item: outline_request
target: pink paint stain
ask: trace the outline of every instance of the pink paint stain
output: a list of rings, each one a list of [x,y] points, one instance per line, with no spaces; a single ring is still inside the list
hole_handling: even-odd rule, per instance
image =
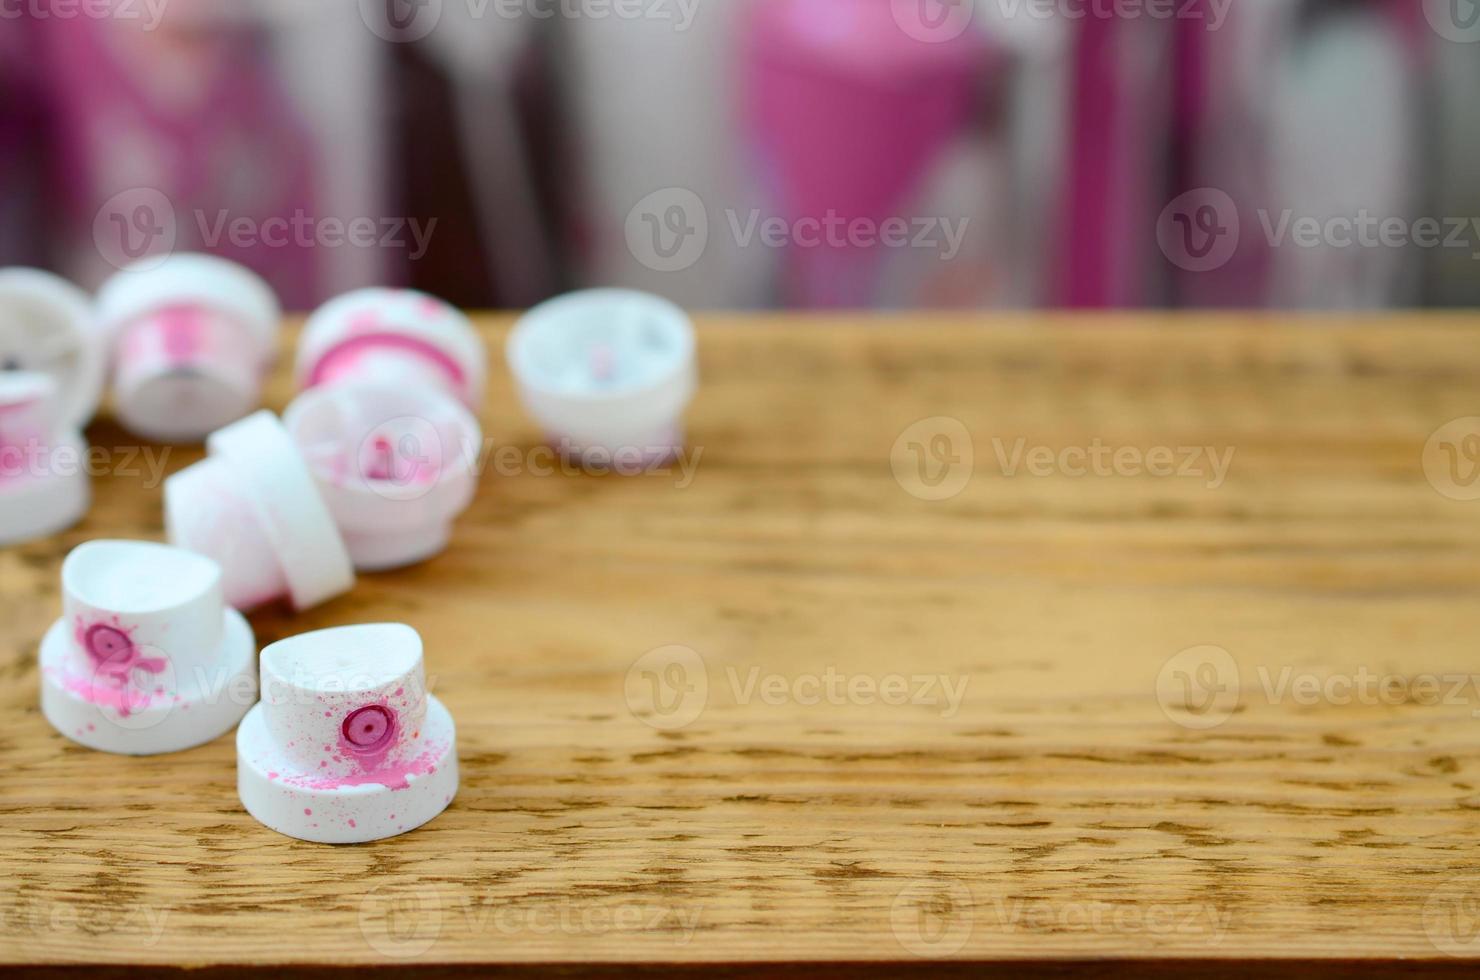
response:
[[[460,389],[465,385],[465,373],[459,364],[443,350],[425,340],[404,334],[382,330],[379,326],[356,320],[349,329],[356,334],[326,351],[310,373],[309,386],[315,386],[354,374],[359,357],[388,350],[403,352],[428,361],[440,370]]]
[[[617,368],[616,353],[612,347],[603,344],[594,346],[590,350],[591,366],[591,373],[594,380],[601,383],[611,382],[615,377]]]
[[[116,615],[110,621],[88,624],[79,616],[74,627],[74,642],[88,657],[94,668],[93,677],[85,678],[67,674],[61,680],[68,691],[92,703],[117,710],[123,718],[166,697],[163,685],[154,682],[152,693],[134,684],[136,671],[158,676],[169,666],[164,658],[146,657],[131,635],[137,627],[125,627]]]
[[[349,335],[354,336],[377,332],[382,329],[382,321],[377,313],[367,311],[356,314],[349,322],[346,329]]]
[[[379,436],[374,440],[370,450],[371,456],[367,466],[367,476],[376,480],[388,480],[395,478],[396,466],[396,456],[394,448],[389,438],[384,436]]]
[[[163,348],[166,356],[173,365],[188,365],[198,361],[204,348],[204,336],[206,325],[201,312],[196,306],[170,306],[157,314],[155,321],[160,331]]]
[[[79,616],[74,629],[74,640],[79,648],[88,655],[99,672],[110,675],[124,677],[136,669],[158,675],[167,667],[166,659],[144,657],[132,635],[137,627],[124,627],[116,615],[109,622],[98,622],[88,625]]]
[[[107,681],[100,683],[70,674],[63,674],[60,679],[65,689],[70,693],[99,707],[115,709],[121,717],[128,717],[135,712],[148,708],[155,702],[155,698],[147,692],[140,691],[121,682]]]
[[[392,482],[402,486],[411,484],[426,485],[436,484],[441,476],[441,469],[433,460],[417,455],[415,444],[408,446],[407,451],[399,451],[388,435],[378,435],[367,444],[361,470],[367,480],[382,482]],[[336,471],[342,472],[345,467],[339,466]]]
[[[436,760],[442,753],[441,748],[430,748],[408,762],[390,764],[378,769],[360,774],[341,777],[299,777],[295,779],[284,779],[285,783],[301,788],[316,790],[331,790],[354,786],[371,785],[382,785],[392,790],[404,790],[410,788],[410,778],[433,774],[436,770]]]

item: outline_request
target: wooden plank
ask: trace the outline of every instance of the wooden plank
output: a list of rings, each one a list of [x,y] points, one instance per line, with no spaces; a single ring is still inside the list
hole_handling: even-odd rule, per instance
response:
[[[160,538],[159,492],[128,436],[106,421],[90,433],[120,471],[101,477],[89,520],[65,536],[1,552],[0,963],[44,965],[251,967],[528,965],[543,974],[640,964],[669,976],[706,964],[810,964],[787,973],[893,976],[961,961],[1056,977],[1106,957],[1097,975],[1170,975],[1196,964],[1230,977],[1260,966],[1293,975],[1472,970],[1480,948],[1480,873],[1473,868],[1480,814],[1479,503],[1450,499],[1425,475],[1425,442],[1450,419],[1480,414],[1480,318],[1423,316],[1311,321],[1248,317],[766,318],[702,317],[703,390],[691,418],[696,470],[629,478],[550,473],[500,368],[483,416],[492,448],[479,497],[446,556],[412,571],[364,578],[353,595],[298,618],[274,609],[253,616],[261,644],[304,630],[364,621],[405,620],[425,636],[432,684],[459,721],[463,787],[450,810],[419,832],[370,846],[331,848],[283,839],[252,822],[236,800],[231,738],[173,757],[126,760],[85,751],[52,732],[37,709],[36,644],[59,610],[58,563],[70,547],[95,536]],[[1462,470],[1441,488],[1463,496],[1465,426],[1447,432]],[[1148,475],[1164,447],[1187,473]],[[164,462],[171,473],[200,455],[178,448]],[[291,394],[280,371],[269,397],[279,407]],[[496,352],[508,319],[484,321]]]

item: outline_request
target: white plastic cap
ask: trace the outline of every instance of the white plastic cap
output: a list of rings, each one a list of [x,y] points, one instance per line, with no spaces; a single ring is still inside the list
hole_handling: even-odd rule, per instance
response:
[[[61,423],[79,431],[92,420],[103,393],[108,343],[96,317],[91,299],[82,289],[51,273],[29,268],[0,268],[0,369],[40,372],[51,376],[56,382]]]
[[[245,808],[264,825],[289,836],[328,843],[356,843],[390,837],[425,823],[443,810],[455,795],[458,780],[454,725],[445,708],[426,689],[421,639],[414,629],[401,624],[376,624],[324,630],[296,636],[270,646],[262,652],[263,698],[238,730],[238,789]]]
[[[92,541],[74,549],[62,565],[63,616],[46,635],[41,650],[43,712],[60,733],[90,747],[128,755],[175,751],[213,740],[236,724],[256,699],[255,642],[250,628],[239,614],[223,605],[220,566],[203,556],[145,541]]]
[[[98,296],[98,312],[104,326],[110,333],[161,309],[186,305],[199,305],[228,314],[249,331],[264,364],[273,361],[283,313],[275,292],[265,280],[244,266],[219,257],[196,253],[177,253],[162,260],[154,255],[113,275],[103,285]]]
[[[683,415],[696,392],[698,380],[695,333],[690,319],[680,308],[664,299],[638,291],[603,289],[572,293],[544,303],[522,317],[508,340],[507,355],[525,407],[553,440],[568,441],[577,452],[598,448],[614,454],[633,449],[645,451],[671,449],[681,436]]]
[[[83,518],[91,501],[90,481],[85,466],[85,445],[80,434],[58,419],[57,383],[55,375],[23,371],[0,373],[0,547],[40,538],[73,526]]]
[[[428,294],[412,290],[373,288],[359,290],[337,297],[313,313],[306,324],[297,355],[295,372],[300,390],[351,380],[427,384],[449,391],[475,412],[481,403],[486,382],[487,356],[484,344],[470,320],[456,308]]]
[[[475,493],[482,432],[475,418],[450,395],[426,386],[399,386],[384,382],[352,382],[306,391],[284,413],[284,424],[307,462],[359,570],[376,571],[407,566],[434,556],[447,547],[454,519],[468,507]]]
[[[266,282],[246,268],[213,256],[186,254],[169,256],[162,264],[126,268],[105,283],[99,297],[100,315],[111,337],[115,353],[115,402],[120,420],[134,433],[164,441],[195,441],[252,410],[259,404],[264,370],[274,359],[281,315],[277,299]]]
[[[211,435],[207,442],[209,458],[172,476],[165,484],[165,524],[172,543],[218,560],[225,570],[224,589],[227,601],[239,609],[249,609],[287,594],[299,610],[316,606],[348,591],[354,584],[354,571],[346,547],[304,461],[277,417],[263,410]]]

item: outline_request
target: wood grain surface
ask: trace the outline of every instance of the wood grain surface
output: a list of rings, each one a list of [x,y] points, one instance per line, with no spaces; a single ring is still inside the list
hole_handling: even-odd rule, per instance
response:
[[[89,433],[112,461],[87,522],[63,536],[0,552],[0,963],[104,977],[123,967],[208,968],[208,975],[287,974],[365,965],[446,975],[684,975],[718,964],[748,976],[975,975],[994,963],[1008,976],[1473,975],[1480,967],[1480,559],[1480,423],[1480,401],[1480,317],[1411,317],[1355,321],[1193,317],[812,319],[700,317],[704,383],[690,420],[696,469],[631,478],[552,472],[502,370],[506,317],[486,319],[496,379],[482,415],[490,448],[479,497],[443,557],[405,572],[364,577],[352,595],[300,617],[276,608],[252,616],[260,645],[304,630],[369,621],[407,621],[425,636],[431,682],[458,722],[463,787],[448,812],[415,833],[368,846],[330,847],[288,840],[253,822],[236,799],[232,738],[175,756],[133,759],[88,752],[53,732],[38,711],[37,642],[59,613],[58,566],[68,549],[92,537],[162,537],[155,446],[129,461],[130,437],[105,420]],[[269,392],[274,408],[291,396],[283,370]],[[171,473],[200,455],[178,448],[164,462]]]

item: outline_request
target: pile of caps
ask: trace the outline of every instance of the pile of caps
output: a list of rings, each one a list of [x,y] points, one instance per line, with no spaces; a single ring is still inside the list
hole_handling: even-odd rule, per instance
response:
[[[251,271],[217,257],[182,254],[142,261],[106,281],[95,300],[55,275],[31,269],[0,269],[0,545],[48,535],[79,522],[91,501],[82,433],[111,378],[115,416],[131,433],[160,442],[206,442],[207,458],[168,477],[163,496],[168,543],[93,540],[75,549],[62,565],[63,612],[40,649],[42,712],[62,734],[94,749],[125,754],[166,753],[204,744],[237,726],[238,786],[243,804],[261,823],[296,838],[335,843],[375,840],[415,828],[440,813],[457,789],[453,719],[426,689],[420,636],[403,624],[358,625],[305,634],[268,646],[257,659],[254,633],[242,612],[280,598],[303,610],[351,590],[356,572],[393,570],[429,559],[447,547],[455,520],[473,501],[484,446],[477,417],[486,381],[487,355],[478,332],[462,313],[432,296],[409,290],[365,289],[339,297],[313,313],[302,332],[294,366],[299,394],[280,417],[257,408],[280,342],[281,310],[272,289]],[[580,461],[630,456],[650,467],[683,447],[682,417],[698,385],[693,328],[683,311],[656,297],[623,290],[592,290],[556,298],[525,315],[509,337],[507,355],[522,401],[557,450]]]

